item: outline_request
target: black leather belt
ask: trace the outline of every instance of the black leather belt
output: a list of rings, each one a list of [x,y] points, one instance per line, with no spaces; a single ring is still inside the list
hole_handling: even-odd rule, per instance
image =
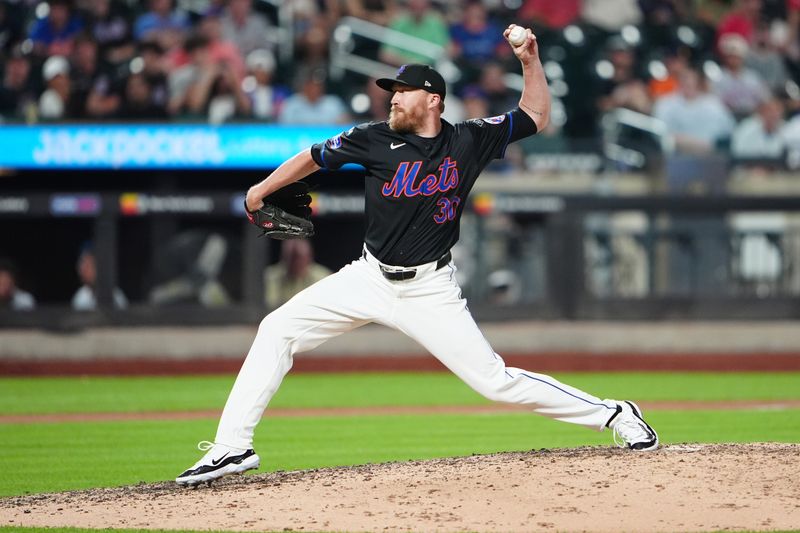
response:
[[[416,268],[411,268],[400,270],[392,270],[382,265],[379,265],[382,275],[388,280],[393,281],[403,281],[412,279],[416,276],[417,270]],[[450,251],[447,251],[442,257],[437,260],[435,270],[439,270],[448,264],[451,260],[452,256]],[[366,258],[366,250],[362,255]]]

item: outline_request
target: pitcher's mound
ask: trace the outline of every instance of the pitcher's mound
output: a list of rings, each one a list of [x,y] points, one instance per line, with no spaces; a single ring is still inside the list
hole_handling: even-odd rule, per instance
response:
[[[144,484],[128,487],[0,499],[0,525],[71,526],[90,527],[286,531],[606,531],[654,531],[771,530],[800,528],[800,444],[740,444],[720,445],[686,444],[666,446],[655,452],[637,453],[603,447],[525,452],[243,476],[224,479],[210,488],[182,489],[171,483]]]

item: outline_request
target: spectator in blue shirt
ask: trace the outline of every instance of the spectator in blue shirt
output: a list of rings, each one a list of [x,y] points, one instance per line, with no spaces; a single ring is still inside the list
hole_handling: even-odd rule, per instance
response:
[[[172,0],[150,0],[149,4],[150,10],[137,18],[134,25],[134,38],[139,41],[147,39],[154,32],[181,33],[189,29],[190,25],[190,21],[185,13],[181,11],[173,11]]]
[[[72,51],[74,39],[83,28],[83,22],[72,10],[72,6],[70,0],[50,0],[48,3],[49,11],[47,16],[35,22],[29,34],[34,46],[34,53],[41,56],[47,56],[60,55],[69,56]]]
[[[467,74],[471,81],[474,81],[475,77],[485,63],[502,56],[507,56],[511,49],[506,44],[502,34],[503,28],[489,18],[485,7],[480,0],[472,0],[465,6],[462,22],[451,26],[450,31],[452,51],[452,57],[468,70]]]

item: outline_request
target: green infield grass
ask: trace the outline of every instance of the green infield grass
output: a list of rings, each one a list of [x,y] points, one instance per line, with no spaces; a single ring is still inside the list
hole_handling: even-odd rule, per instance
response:
[[[255,446],[262,459],[262,472],[520,450],[611,444],[610,432],[599,433],[525,413],[443,414],[295,417],[270,417],[268,413],[257,429]],[[0,457],[0,496],[122,485],[172,479],[202,455],[194,447],[199,440],[213,440],[217,421],[213,417],[189,420],[146,420],[0,424],[4,452]],[[234,376],[199,377],[117,378],[41,378],[0,380],[0,414],[221,410]],[[488,403],[449,373],[422,374],[290,374],[272,404],[277,407],[474,405]],[[630,398],[643,401],[670,400],[780,400],[800,398],[800,373],[753,374],[577,374],[557,375],[559,379],[602,397]],[[664,442],[800,442],[800,409],[766,411],[654,411],[646,414]]]
[[[0,378],[0,414],[176,411],[222,409],[234,379],[232,375],[217,376],[155,377],[17,378]],[[449,372],[438,373],[344,374],[290,374],[271,404],[276,407],[325,407],[476,405],[489,403]],[[711,400],[775,400],[800,398],[800,373],[571,373],[555,374],[556,378],[602,398],[628,398],[640,401],[676,400],[706,401]]]
[[[526,413],[494,413],[490,414],[438,414],[385,416],[264,418],[256,433],[255,446],[262,459],[261,472],[488,453],[502,451],[612,444],[610,431],[600,433]],[[201,456],[194,446],[199,439],[213,440],[217,419],[145,421],[38,424],[9,424],[0,426],[0,438],[5,446],[0,465],[4,474],[0,480],[0,496],[122,485],[172,479]],[[652,411],[647,418],[658,431],[663,443],[690,442],[755,442],[759,441],[800,442],[800,409],[781,411]]]

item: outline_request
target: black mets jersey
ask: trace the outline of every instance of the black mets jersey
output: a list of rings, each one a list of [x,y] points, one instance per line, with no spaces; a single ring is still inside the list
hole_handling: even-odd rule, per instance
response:
[[[370,253],[385,264],[410,267],[434,261],[441,257],[458,241],[459,223],[468,195],[480,173],[492,159],[502,158],[509,143],[536,133],[536,125],[526,113],[517,108],[505,114],[489,118],[470,120],[452,125],[442,119],[442,129],[436,137],[426,138],[411,134],[399,134],[390,129],[386,121],[362,124],[324,142],[312,145],[311,154],[316,164],[326,169],[335,170],[348,163],[360,164],[366,168],[365,196],[367,222],[365,244]]]

